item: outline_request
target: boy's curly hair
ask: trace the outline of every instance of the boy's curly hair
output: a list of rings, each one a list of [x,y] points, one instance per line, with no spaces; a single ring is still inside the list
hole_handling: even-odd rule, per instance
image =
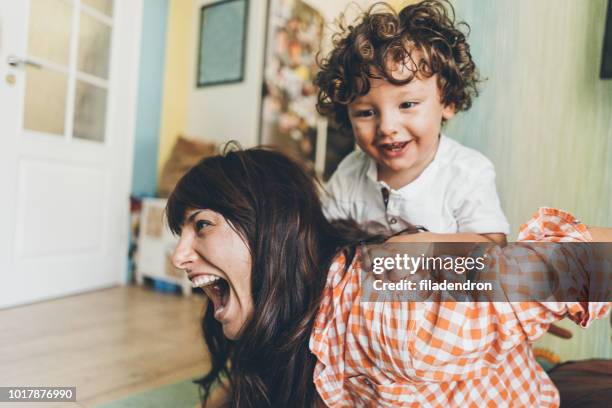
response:
[[[468,110],[471,106],[473,97],[478,95],[477,85],[481,80],[475,66],[466,37],[469,32],[469,24],[455,21],[454,9],[448,0],[425,0],[419,3],[407,6],[397,13],[386,3],[376,3],[363,13],[356,26],[339,23],[340,31],[333,36],[333,51],[319,63],[321,69],[314,80],[318,90],[317,110],[335,121],[343,129],[351,129],[347,107],[356,97],[367,94],[370,88],[369,78],[384,79],[395,85],[408,84],[417,75],[425,79],[438,73],[438,87],[441,93],[441,101],[445,106],[452,105],[457,112]],[[392,72],[397,63],[404,64],[413,74],[402,80],[393,77]],[[465,34],[460,29],[461,25],[467,29]]]

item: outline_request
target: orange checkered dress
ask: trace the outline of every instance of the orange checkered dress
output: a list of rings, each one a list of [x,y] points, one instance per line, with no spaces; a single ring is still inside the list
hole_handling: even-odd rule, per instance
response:
[[[310,339],[310,349],[318,359],[314,373],[314,384],[323,401],[330,407],[452,407],[480,406],[497,407],[512,406],[547,407],[560,405],[558,391],[534,358],[530,344],[545,333],[552,322],[568,317],[585,328],[591,320],[605,316],[611,303],[492,302],[360,302],[360,258],[358,253],[347,269],[345,255],[338,255],[330,269],[322,300]],[[555,209],[545,208],[539,210],[530,221],[521,227],[519,240],[544,241],[590,241],[591,237],[586,227],[569,214]]]

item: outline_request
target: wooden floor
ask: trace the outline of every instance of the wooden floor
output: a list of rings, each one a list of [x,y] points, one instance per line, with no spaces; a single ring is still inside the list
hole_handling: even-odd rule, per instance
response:
[[[205,297],[201,296],[181,297],[177,295],[159,293],[147,288],[129,286],[112,288],[0,311],[0,386],[77,386],[77,403],[35,404],[31,406],[92,407],[131,394],[200,375],[208,368],[198,322],[203,310]],[[30,404],[19,403],[10,405],[23,408]],[[9,407],[7,403],[0,403],[0,408]]]

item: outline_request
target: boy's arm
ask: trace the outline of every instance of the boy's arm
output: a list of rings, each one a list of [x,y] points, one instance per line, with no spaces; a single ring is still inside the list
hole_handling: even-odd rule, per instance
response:
[[[486,243],[491,242],[502,246],[506,244],[505,234],[485,234],[463,233],[444,233],[422,232],[417,234],[399,235],[395,236],[388,240],[391,242],[407,242],[411,243],[424,242],[454,242],[477,243]],[[490,236],[494,236],[495,240]]]
[[[490,233],[486,234],[474,234],[500,246],[505,246],[507,243],[507,239],[506,234],[500,233]],[[469,234],[467,235],[471,235],[473,234]]]
[[[612,242],[612,228],[596,227],[588,227],[590,233],[593,239],[593,242]],[[468,235],[472,235],[482,237],[488,240],[501,246],[505,246],[507,244],[506,235],[504,234],[482,234],[478,235],[474,234],[466,234],[460,239],[465,239]],[[474,240],[474,242],[479,242],[481,241]]]
[[[483,234],[483,235],[468,233],[464,233],[444,234],[428,232],[420,232],[422,233],[403,235],[398,235],[393,237],[388,240],[390,242],[405,242],[409,243],[428,242],[464,242],[468,243],[475,242],[493,242],[488,238],[492,235],[496,235],[503,236],[505,242],[505,234]],[[612,242],[612,228],[594,227],[589,227],[588,229],[592,237],[594,242]]]
[[[612,228],[592,227],[588,227],[590,233],[592,237],[594,242],[612,242]]]

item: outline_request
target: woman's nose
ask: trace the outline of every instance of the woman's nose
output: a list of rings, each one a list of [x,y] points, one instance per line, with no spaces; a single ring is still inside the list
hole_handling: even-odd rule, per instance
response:
[[[172,262],[175,267],[179,269],[189,269],[189,267],[195,260],[195,252],[192,247],[189,240],[182,235],[172,255]]]

